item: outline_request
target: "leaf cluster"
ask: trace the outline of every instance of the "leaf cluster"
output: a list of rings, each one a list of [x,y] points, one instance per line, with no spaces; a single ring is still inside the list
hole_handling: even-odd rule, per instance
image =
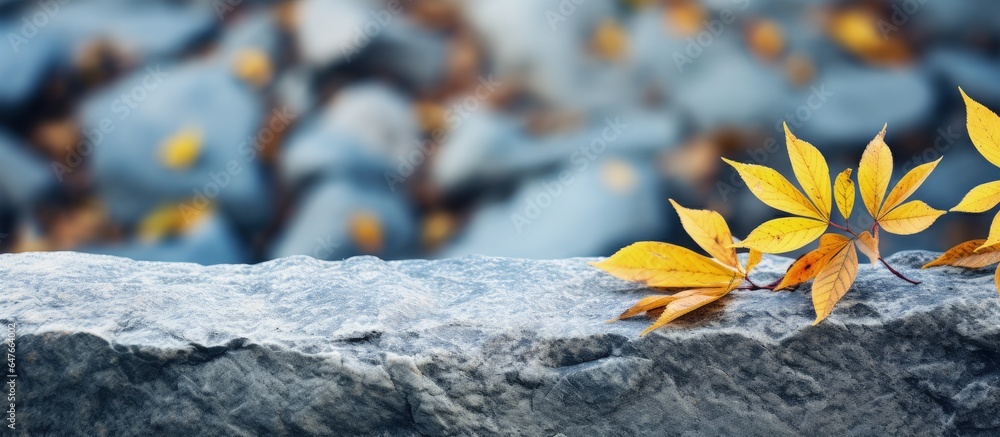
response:
[[[993,219],[987,238],[968,241],[951,248],[938,258],[922,267],[950,266],[972,269],[981,268],[1000,263],[1000,212]],[[1000,167],[1000,117],[988,108],[968,96],[964,90],[960,90],[966,106],[968,131],[974,146],[983,157],[995,166]],[[1000,201],[1000,181],[993,181],[975,187],[966,194],[959,204],[952,208],[951,212],[982,213],[995,207]],[[1000,266],[993,277],[1000,292]]]
[[[591,264],[619,278],[643,283],[665,293],[644,298],[619,316],[618,320],[644,314],[656,319],[643,335],[696,309],[718,300],[734,290],[785,290],[812,280],[811,294],[816,324],[828,317],[836,304],[849,290],[857,277],[860,252],[874,264],[880,263],[893,274],[913,284],[919,284],[895,270],[880,256],[879,231],[902,235],[911,235],[926,230],[945,212],[910,198],[936,168],[941,159],[915,167],[904,175],[890,188],[893,172],[893,157],[885,138],[885,126],[869,143],[863,153],[856,172],[849,167],[832,177],[826,159],[814,145],[796,137],[785,124],[786,146],[797,186],[776,170],[763,166],[722,159],[735,169],[752,193],[765,204],[790,216],[764,222],[741,241],[734,239],[723,217],[714,211],[687,209],[670,200],[680,217],[683,228],[708,256],[669,243],[641,242],[625,247],[609,258]],[[988,239],[963,243],[926,266],[941,265],[979,267],[1000,262],[1000,217],[998,213]],[[965,97],[969,107],[969,130],[976,147],[991,162],[1000,167],[1000,117]],[[816,248],[798,258],[778,281],[760,287],[748,276],[765,254],[780,254],[800,249],[818,240]],[[953,211],[981,212],[1000,204],[1000,180],[974,188]],[[866,213],[871,217],[871,228],[853,230],[849,225],[859,192]],[[750,250],[746,263],[740,264],[736,249]],[[840,225],[833,217],[834,203],[843,221]],[[997,282],[1000,287],[1000,272],[998,268]]]

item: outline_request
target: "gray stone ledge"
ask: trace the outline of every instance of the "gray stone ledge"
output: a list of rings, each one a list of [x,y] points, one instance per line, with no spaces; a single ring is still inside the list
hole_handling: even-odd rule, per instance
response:
[[[366,257],[331,263],[298,256],[252,266],[212,266],[136,262],[117,258],[67,253],[0,255],[0,320],[17,323],[18,425],[23,435],[582,435],[967,435],[997,435],[1000,427],[1000,305],[991,272],[950,269],[918,270],[934,253],[905,251],[890,258],[904,273],[925,283],[911,287],[879,267],[862,266],[857,283],[824,323],[812,328],[813,314],[807,286],[796,292],[739,291],[644,338],[637,335],[649,322],[640,318],[612,324],[604,323],[651,290],[613,278],[587,265],[585,259],[543,261],[474,257],[447,260],[386,262]],[[763,282],[779,277],[791,260],[768,256],[755,274]]]

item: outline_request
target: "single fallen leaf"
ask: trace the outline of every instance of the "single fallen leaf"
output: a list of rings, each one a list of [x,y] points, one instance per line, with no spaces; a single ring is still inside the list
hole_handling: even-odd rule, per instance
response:
[[[763,253],[754,249],[750,249],[749,253],[746,266],[744,270],[745,275],[749,276],[750,272],[761,262],[763,257]]]
[[[857,253],[849,243],[835,253],[819,273],[813,283],[812,290],[812,296],[816,317],[812,325],[817,324],[828,316],[837,302],[845,295],[855,281],[858,270],[858,262]]]
[[[967,127],[971,140],[979,152],[990,162],[996,166],[1000,167],[1000,118],[991,110],[969,97],[963,90],[959,88],[967,109]]]
[[[606,19],[599,24],[595,30],[590,43],[591,50],[598,58],[609,61],[619,61],[627,56],[629,48],[629,37],[626,28],[622,26],[619,22],[613,19]]]
[[[980,213],[991,209],[1000,203],[1000,181],[994,181],[977,186],[968,192],[961,201],[961,202],[950,210],[954,212]]]
[[[818,149],[806,141],[796,138],[785,122],[784,127],[788,152],[794,174],[805,192],[825,221],[829,221],[832,204],[832,193],[828,165],[825,159]]]
[[[195,164],[201,153],[203,138],[201,131],[196,128],[189,127],[180,130],[172,136],[164,140],[160,146],[160,161],[166,167],[175,170],[181,170],[189,168]]]
[[[882,20],[870,10],[860,7],[850,7],[833,13],[828,20],[826,29],[832,40],[856,56],[870,63],[878,65],[899,65],[908,61],[912,58],[911,50],[903,39],[886,33],[882,29]]]
[[[740,274],[709,258],[682,247],[666,243],[652,242],[639,242],[621,249],[608,259],[590,264],[622,279],[643,283],[649,286],[667,288],[700,288],[715,285],[726,285]]]
[[[851,178],[853,169],[848,168],[838,175],[835,182],[835,197],[838,208],[845,220],[849,219],[852,213],[855,201],[856,193],[855,184]]]
[[[822,269],[834,254],[850,244],[851,240],[843,235],[830,233],[822,235],[818,248],[801,256],[789,267],[781,281],[773,290],[777,291],[798,285],[813,279]]]
[[[824,220],[824,215],[797,189],[783,176],[773,169],[758,165],[740,163],[724,158],[723,160],[737,170],[751,192],[762,202],[775,209],[799,216],[814,218],[818,220]]]
[[[868,230],[859,235],[855,243],[858,249],[870,259],[872,264],[877,264],[880,257],[879,243],[877,235],[873,236]]]
[[[879,218],[901,204],[915,192],[922,184],[936,167],[942,158],[938,158],[937,160],[917,166],[905,174],[892,190],[886,198],[884,203],[881,207],[879,214]]]
[[[711,296],[724,294],[726,291],[726,287],[717,287],[715,288],[700,288],[681,291],[671,295],[655,295],[646,297],[642,299],[633,306],[618,316],[617,320],[623,320],[637,315],[664,307],[672,302],[682,298],[698,295],[711,295]]]
[[[934,260],[922,266],[922,268],[928,268],[940,266],[950,266],[968,268],[980,268],[995,264],[1000,263],[1000,247],[996,246],[982,249],[977,252],[976,250],[981,247],[986,243],[986,239],[977,239],[958,244],[950,249]]]
[[[863,203],[872,217],[878,218],[880,208],[889,185],[893,168],[892,154],[884,140],[886,129],[885,125],[882,130],[868,145],[863,153],[858,170],[858,182]]]
[[[737,257],[736,250],[732,247],[733,237],[729,228],[723,217],[717,212],[713,211],[688,209],[681,206],[672,199],[669,199],[679,216],[684,229],[698,245],[710,255],[723,264],[737,269],[741,268]]]
[[[785,40],[784,33],[779,23],[773,20],[761,19],[750,23],[745,30],[744,35],[750,50],[754,55],[763,60],[768,62],[777,60],[784,51],[786,45]]]
[[[796,250],[814,241],[822,235],[828,227],[828,222],[809,218],[797,217],[791,217],[771,220],[754,229],[746,239],[734,246],[739,247],[758,250],[764,253],[782,253]]]
[[[627,319],[654,309],[664,307],[678,298],[672,295],[655,295],[653,296],[649,296],[639,300],[637,303],[617,317],[614,321]]]
[[[721,298],[737,287],[731,283],[720,292],[707,294],[698,294],[681,298],[668,304],[653,324],[640,333],[642,337],[650,332],[688,313],[711,303]]]
[[[888,213],[878,221],[882,228],[891,233],[899,235],[910,235],[923,231],[932,225],[936,219],[946,212],[932,208],[922,201],[911,201],[899,206]]]
[[[683,0],[668,2],[664,12],[664,26],[674,34],[681,37],[692,36],[698,33],[702,28],[703,23],[708,19],[708,12],[702,4],[695,0]]]
[[[382,223],[378,215],[368,211],[360,211],[353,214],[350,219],[349,226],[349,232],[355,245],[362,253],[369,254],[377,254],[382,250],[384,243],[384,232]]]
[[[271,82],[273,75],[273,68],[268,54],[259,49],[248,48],[240,51],[234,57],[232,68],[235,75],[246,82],[258,87],[263,87]]]

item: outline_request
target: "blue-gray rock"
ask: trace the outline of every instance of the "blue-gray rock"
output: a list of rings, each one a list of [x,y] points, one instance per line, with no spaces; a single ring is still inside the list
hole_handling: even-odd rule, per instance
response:
[[[374,15],[381,11],[378,6],[380,2],[371,0],[349,0],[333,2],[318,0],[304,0],[295,9],[296,39],[305,61],[313,66],[322,67],[332,63],[355,60],[370,44],[371,39],[384,29]],[[370,35],[365,32],[365,25],[370,26]]]
[[[162,59],[180,53],[207,38],[220,22],[211,8],[198,6],[186,6],[164,2],[138,2],[106,1],[102,2],[70,2],[53,14],[51,22],[41,31],[58,31],[64,36],[66,46],[79,48],[80,43],[98,39],[110,39],[128,54],[138,60]]]
[[[854,147],[858,144],[866,144],[886,123],[892,131],[900,132],[922,126],[932,117],[937,100],[929,75],[923,70],[912,68],[901,68],[890,70],[878,70],[841,66],[824,70],[813,86],[803,89],[791,102],[783,119],[796,127],[796,136],[822,139],[824,144],[838,144]]]
[[[15,207],[25,213],[45,196],[55,189],[57,182],[55,174],[50,167],[47,161],[24,144],[6,132],[0,131],[0,191],[0,209],[7,207]]]
[[[548,173],[532,177],[524,182],[510,198],[485,204],[476,211],[463,233],[442,255],[448,257],[477,254],[526,258],[546,259],[597,255],[610,252],[632,241],[654,239],[665,234],[666,220],[662,206],[668,196],[660,189],[654,161],[613,155],[607,156],[594,155],[593,161],[582,153],[569,163],[560,166]]]
[[[51,32],[39,32],[36,26],[30,25],[30,18],[28,23],[14,20],[5,20],[0,23],[0,32],[7,37],[7,44],[0,44],[0,77],[4,78],[0,83],[0,115],[11,116],[15,109],[24,103],[37,92],[51,70],[56,64],[62,50],[58,36]]]
[[[889,260],[924,284],[909,286],[880,267],[861,266],[858,281],[827,320],[814,328],[809,292],[740,291],[646,337],[637,337],[647,320],[604,323],[651,290],[620,281],[587,265],[587,259],[537,261],[476,257],[438,261],[385,262],[368,257],[330,263],[299,256],[251,266],[144,263],[109,257],[64,253],[0,255],[0,320],[16,325],[17,423],[21,435],[558,435],[858,435],[991,435],[1000,429],[997,356],[1000,351],[1000,307],[990,271],[917,270],[936,254],[908,251]],[[783,273],[790,259],[767,257],[757,275],[763,282]]]
[[[248,250],[238,239],[230,224],[218,214],[210,214],[181,235],[171,235],[156,242],[146,242],[135,240],[119,244],[105,244],[85,247],[79,250],[88,253],[118,256],[143,261],[184,262],[206,265],[246,263],[252,261],[248,255]]]
[[[631,101],[644,90],[634,86],[634,66],[632,53],[627,53],[617,62],[608,62],[598,59],[589,52],[590,42],[596,28],[607,20],[614,20],[623,26],[615,2],[610,0],[566,1],[558,0],[483,0],[469,3],[466,8],[466,15],[483,42],[491,67],[501,82],[521,86],[533,95],[554,106],[576,109],[597,107]]]
[[[691,58],[690,64],[684,64],[684,69],[678,78],[681,84],[675,88],[677,103],[690,112],[698,126],[703,129],[709,129],[727,126],[750,127],[770,123],[782,117],[786,102],[790,101],[793,93],[785,78],[754,58],[729,35],[722,35],[730,39],[721,39],[704,49],[706,53],[700,57]]]
[[[939,75],[946,86],[945,90],[955,101],[959,100],[957,88],[962,87],[964,91],[977,100],[985,104],[995,104],[1000,103],[1000,83],[995,79],[1000,73],[1000,64],[995,58],[966,50],[942,49],[929,53],[927,63],[932,71]]]
[[[279,134],[292,123],[298,114],[276,110],[277,122],[264,124],[268,111],[252,87],[235,76],[227,63],[214,60],[175,65],[152,65],[133,74],[110,89],[87,99],[81,112],[82,126],[92,148],[93,171],[100,195],[108,201],[113,218],[122,223],[134,224],[162,204],[202,198],[215,202],[245,229],[256,229],[266,224],[271,215],[269,188],[258,158],[258,150],[268,137]],[[172,168],[163,161],[164,141],[186,131],[196,131],[201,139],[200,151],[195,161],[187,168]]]
[[[645,159],[658,151],[671,149],[679,143],[688,130],[684,117],[677,112],[644,111],[632,109],[616,111],[595,111],[587,116],[579,128],[568,132],[539,136],[528,132],[522,120],[508,114],[495,112],[486,107],[470,113],[456,123],[434,158],[431,173],[432,180],[447,193],[465,192],[477,188],[514,182],[568,165],[578,166],[580,162],[589,162],[606,153],[625,154]]]
[[[325,260],[338,260],[357,255],[370,254],[389,259],[404,258],[413,254],[417,239],[416,221],[413,215],[412,207],[401,191],[396,194],[381,181],[373,185],[356,182],[349,178],[336,178],[322,181],[308,189],[304,189],[292,218],[270,251],[270,258],[277,258],[293,255],[306,255]]]

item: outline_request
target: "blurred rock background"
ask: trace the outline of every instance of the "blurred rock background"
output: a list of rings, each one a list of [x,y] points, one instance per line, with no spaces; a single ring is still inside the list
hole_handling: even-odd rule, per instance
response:
[[[755,199],[719,157],[769,165],[790,174],[780,123],[825,152],[835,173],[856,163],[865,145],[887,122],[898,175],[918,164],[946,156],[917,196],[937,208],[950,209],[968,189],[1000,174],[975,152],[967,136],[958,85],[983,103],[1000,109],[1000,3],[981,0],[810,1],[792,0],[36,0],[0,0],[0,200],[0,249],[7,251],[69,250],[205,264],[257,262],[296,253],[331,260],[365,253],[386,258],[430,258],[477,254],[537,258],[608,255],[621,246],[642,239],[686,242],[666,199],[723,212],[738,236],[777,214]],[[985,238],[991,216],[948,214],[930,230],[915,237],[885,237],[885,252],[914,248],[942,250],[968,238]]]

